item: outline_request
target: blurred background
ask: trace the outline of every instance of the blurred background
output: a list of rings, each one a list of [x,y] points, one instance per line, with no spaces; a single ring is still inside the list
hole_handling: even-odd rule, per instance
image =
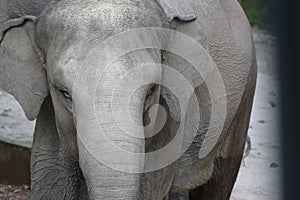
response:
[[[245,12],[252,27],[254,27],[267,30],[273,30],[274,32],[274,26],[272,18],[270,12],[271,14],[272,5],[272,1],[264,0],[240,0],[241,5]]]

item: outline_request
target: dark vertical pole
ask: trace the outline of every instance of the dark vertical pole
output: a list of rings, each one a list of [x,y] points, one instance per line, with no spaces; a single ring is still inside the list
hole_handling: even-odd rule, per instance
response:
[[[278,70],[281,82],[280,84],[281,94],[281,113],[283,148],[283,187],[286,200],[300,200],[300,97],[300,53],[299,49],[300,45],[299,40],[300,36],[299,32],[300,24],[300,14],[299,0],[294,1],[288,0],[276,0],[273,16],[274,16],[277,34],[279,38],[279,46],[278,50],[279,60],[279,68]]]

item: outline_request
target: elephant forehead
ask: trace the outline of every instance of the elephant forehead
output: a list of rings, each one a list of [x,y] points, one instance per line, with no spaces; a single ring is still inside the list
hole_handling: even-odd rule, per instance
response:
[[[162,21],[161,12],[158,8],[155,2],[151,1],[135,0],[93,0],[89,1],[69,0],[57,1],[50,6],[47,11],[43,13],[39,21],[38,31],[41,33],[40,39],[47,54],[48,71],[52,71],[49,76],[52,82],[62,82],[62,86],[71,84],[82,67],[82,62],[89,52],[102,41],[120,32],[139,27],[150,26],[161,26]],[[127,61],[131,59],[122,59]],[[99,61],[97,57],[97,62]]]
[[[161,21],[161,16],[160,11],[155,3],[151,1],[125,0],[100,0],[102,1],[94,0],[89,1],[69,0],[62,1],[59,1],[47,14],[47,25],[50,27],[66,27],[75,29],[86,32],[106,32],[104,31],[116,32],[138,27],[143,26],[147,26],[160,25]]]
[[[131,80],[142,81],[151,80],[156,83],[160,80],[161,70],[160,65],[156,65],[161,59],[159,50],[152,50],[150,49],[133,51],[112,59],[110,61],[111,56],[107,55],[101,51],[83,52],[82,50],[78,51],[76,46],[65,51],[64,55],[59,58],[61,59],[52,59],[52,62],[48,62],[48,76],[52,83],[71,89],[72,89],[76,81],[83,83],[99,84],[97,80],[100,79],[104,82],[110,85],[112,80],[120,81],[121,79],[126,82],[127,79]],[[111,54],[108,51],[107,54]]]

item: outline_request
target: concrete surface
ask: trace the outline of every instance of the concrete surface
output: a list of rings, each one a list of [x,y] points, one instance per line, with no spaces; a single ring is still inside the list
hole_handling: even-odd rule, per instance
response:
[[[21,107],[18,103],[14,98],[14,97],[5,92],[0,89],[0,140],[6,142],[24,147],[30,148],[32,144],[34,127],[35,123],[34,121],[30,121],[26,118],[24,113]]]
[[[280,138],[278,134],[278,124],[279,108],[277,83],[275,71],[275,52],[276,38],[267,32],[261,30],[253,29],[253,36],[255,41],[259,72],[253,110],[250,125],[249,132],[252,142],[252,148],[249,156],[245,158],[240,170],[239,175],[232,194],[231,200],[277,200],[281,199],[280,179],[281,166],[280,155]],[[9,95],[0,90],[0,140],[6,141],[12,143],[27,147],[31,147],[34,126],[34,122],[29,122],[25,117],[18,103]]]

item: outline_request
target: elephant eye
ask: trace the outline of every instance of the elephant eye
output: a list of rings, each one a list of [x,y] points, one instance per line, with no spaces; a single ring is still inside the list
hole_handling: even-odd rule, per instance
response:
[[[66,108],[72,113],[73,111],[73,103],[72,96],[69,91],[68,91],[64,89],[60,89],[58,87],[56,91],[59,93],[59,96],[61,100],[61,101]]]
[[[64,90],[60,90],[61,94],[65,97],[64,98],[71,100],[72,100],[72,97],[68,91]]]
[[[147,92],[147,95],[146,96],[148,97],[152,95],[155,91],[156,87],[156,85],[152,86]]]

